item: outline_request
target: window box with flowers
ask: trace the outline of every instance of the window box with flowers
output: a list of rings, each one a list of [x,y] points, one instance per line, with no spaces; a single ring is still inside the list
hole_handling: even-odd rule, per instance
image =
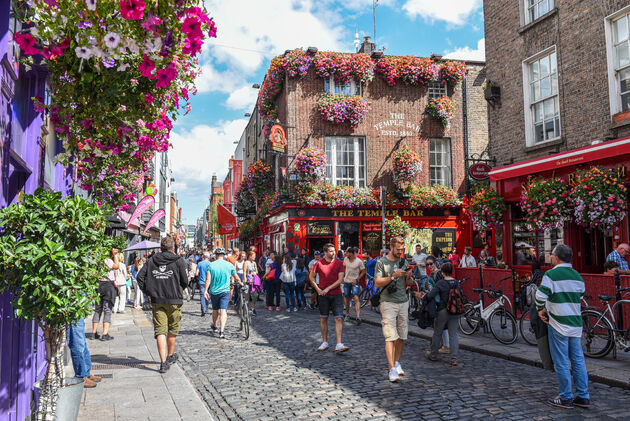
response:
[[[426,108],[426,112],[431,116],[436,119],[440,121],[445,129],[450,128],[450,122],[454,116],[455,112],[455,107],[454,102],[448,96],[444,96],[436,99],[431,99],[428,104]]]
[[[314,147],[308,147],[300,150],[295,158],[295,163],[293,171],[298,175],[301,184],[315,184],[324,179],[326,170],[327,161],[325,153],[319,149]]]
[[[566,222],[570,220],[571,216],[571,210],[569,196],[569,189],[566,183],[559,179],[553,178],[549,179],[541,178],[529,179],[524,187],[521,198],[520,205],[525,214],[525,218],[528,224],[536,230],[539,231],[562,228]]]
[[[603,231],[616,231],[625,216],[624,210],[626,203],[626,188],[613,169],[603,169],[594,167],[587,170],[578,172],[573,182],[570,196],[574,204],[573,213],[575,222],[589,230],[594,229],[599,229]]]
[[[317,102],[316,108],[321,115],[323,120],[335,124],[348,124],[352,129],[356,128],[365,117],[369,108],[369,102],[360,96],[347,97],[343,95],[321,94]]]

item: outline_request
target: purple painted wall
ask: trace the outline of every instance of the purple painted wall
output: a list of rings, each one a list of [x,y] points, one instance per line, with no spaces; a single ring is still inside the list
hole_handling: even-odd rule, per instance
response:
[[[39,142],[42,135],[42,116],[34,111],[31,97],[38,95],[44,97],[46,75],[33,71],[26,73],[17,66],[14,56],[14,48],[11,41],[13,28],[10,13],[11,1],[0,0],[0,207],[5,207],[14,202],[19,191],[31,194],[39,185],[68,194],[70,185],[68,173],[61,165],[50,166],[45,177],[46,141]],[[45,352],[41,332],[34,323],[16,320],[9,294],[0,295],[0,421],[22,421],[30,418],[33,384],[42,378],[45,368]],[[54,141],[47,146],[58,148]]]

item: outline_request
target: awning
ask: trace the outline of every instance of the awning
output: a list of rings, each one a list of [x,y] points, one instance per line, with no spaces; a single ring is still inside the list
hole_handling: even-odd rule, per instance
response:
[[[493,169],[490,173],[490,181],[498,181],[523,176],[546,171],[550,171],[561,168],[626,155],[630,155],[630,137],[610,141],[548,156],[529,160]]]

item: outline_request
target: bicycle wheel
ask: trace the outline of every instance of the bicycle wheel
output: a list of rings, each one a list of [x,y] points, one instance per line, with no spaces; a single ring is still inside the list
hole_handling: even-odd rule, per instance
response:
[[[488,320],[490,330],[494,337],[500,342],[504,344],[511,344],[516,341],[518,334],[515,318],[513,316],[510,312],[503,308],[496,308],[491,314]]]
[[[244,339],[246,340],[249,338],[250,332],[250,328],[251,320],[248,306],[246,302],[243,302],[243,303],[241,307],[241,324],[243,328]]]
[[[522,315],[519,320],[519,327],[520,333],[525,342],[531,345],[535,346],[537,345],[537,341],[535,333],[531,325],[529,315],[529,311],[525,311]]]
[[[581,313],[583,322],[582,339],[581,339],[583,350],[585,355],[592,358],[602,358],[608,354],[612,349],[614,345],[614,329],[611,323],[601,312],[594,310],[585,310]]]
[[[464,334],[468,335],[472,335],[479,327],[481,319],[481,315],[479,309],[474,307],[474,303],[464,303],[465,310],[459,320],[459,325],[460,331]]]
[[[360,307],[362,308],[367,305],[370,301],[371,295],[370,288],[366,286],[361,291],[359,295]]]

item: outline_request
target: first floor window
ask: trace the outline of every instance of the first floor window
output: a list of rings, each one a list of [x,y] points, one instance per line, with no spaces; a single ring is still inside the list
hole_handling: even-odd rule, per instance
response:
[[[361,84],[356,82],[354,79],[348,81],[344,83],[336,80],[332,76],[329,78],[324,80],[324,91],[331,94],[349,96],[361,96]]]
[[[451,148],[451,140],[448,138],[443,138],[441,139],[430,139],[429,148],[429,158],[430,184],[435,185],[452,186],[452,171]]]
[[[524,73],[526,89],[526,99],[530,115],[531,126],[529,130],[530,136],[529,144],[534,144],[558,138],[561,134],[559,105],[558,82],[558,75],[556,54],[555,49],[544,55],[537,57],[526,64]]]
[[[524,0],[527,8],[527,23],[530,23],[534,21],[544,15],[551,10],[554,6],[554,0]]]
[[[630,109],[630,32],[629,28],[630,24],[630,14],[626,14],[612,21],[613,49],[615,72],[617,77],[617,81],[621,103],[621,111],[626,111]]]
[[[325,137],[325,151],[328,163],[326,169],[326,181],[334,185],[341,186],[366,187],[366,175],[365,138],[361,137]]]

